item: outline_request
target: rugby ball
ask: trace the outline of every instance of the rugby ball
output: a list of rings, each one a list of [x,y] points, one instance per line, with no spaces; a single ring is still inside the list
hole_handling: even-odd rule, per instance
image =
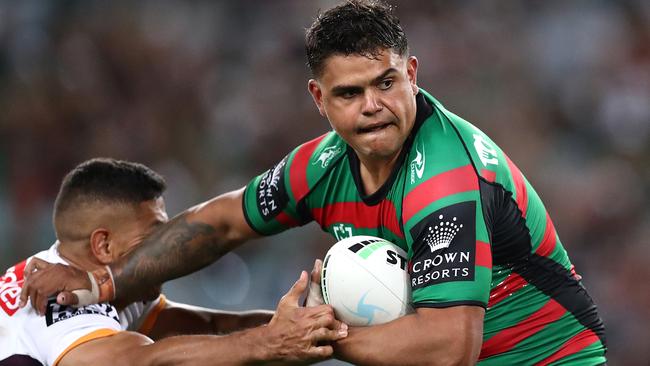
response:
[[[407,269],[407,253],[396,245],[381,238],[369,236],[352,236],[338,242],[330,248],[324,259],[321,275],[321,288],[325,302],[333,307],[337,319],[352,326],[366,326],[386,323],[413,311],[410,305],[411,291]]]

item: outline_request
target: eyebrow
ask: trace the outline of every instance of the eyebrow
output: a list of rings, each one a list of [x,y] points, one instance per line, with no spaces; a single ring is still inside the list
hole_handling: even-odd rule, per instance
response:
[[[358,93],[363,91],[363,87],[354,85],[337,85],[331,89],[332,94],[337,95],[342,95],[348,93]],[[387,76],[392,73],[398,70],[392,67],[387,69],[381,74],[373,79],[371,83],[376,84],[380,82]]]

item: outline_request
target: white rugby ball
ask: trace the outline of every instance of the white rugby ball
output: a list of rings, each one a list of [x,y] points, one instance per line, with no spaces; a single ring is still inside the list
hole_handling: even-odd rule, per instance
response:
[[[381,238],[370,236],[352,236],[338,242],[330,248],[324,259],[321,275],[321,288],[325,302],[333,307],[336,318],[352,326],[366,326],[386,323],[413,311],[410,305],[411,297],[411,287],[407,270],[407,254],[398,246]]]

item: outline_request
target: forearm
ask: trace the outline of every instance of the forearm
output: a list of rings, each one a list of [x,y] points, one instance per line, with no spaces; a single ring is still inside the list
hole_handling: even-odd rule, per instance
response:
[[[403,317],[392,322],[376,326],[351,328],[348,337],[336,342],[334,347],[335,357],[359,365],[471,365],[475,363],[480,349],[482,334],[482,326],[477,326],[454,316],[439,316],[432,319],[415,313]],[[482,308],[476,307],[470,310],[483,312]],[[426,309],[435,311],[439,309]]]
[[[177,335],[190,334],[208,334],[219,335],[226,334],[266,324],[270,321],[274,313],[273,311],[263,310],[259,310],[244,312],[227,312],[195,306],[171,301],[167,301],[166,308],[161,311],[153,327],[148,335],[155,340]]]
[[[115,284],[116,298],[125,301],[141,300],[137,297],[141,289],[151,287],[196,271],[212,263],[252,235],[252,231],[246,225],[241,208],[241,191],[236,191],[216,198],[187,210],[160,227],[145,239],[141,245],[131,253],[111,265]]]
[[[144,347],[139,347],[138,351],[130,355],[130,364],[137,365],[224,365],[248,365],[261,363],[275,359],[265,346],[262,335],[264,328],[256,328],[245,331],[239,332],[226,336],[197,335],[193,336],[179,336],[167,338]]]

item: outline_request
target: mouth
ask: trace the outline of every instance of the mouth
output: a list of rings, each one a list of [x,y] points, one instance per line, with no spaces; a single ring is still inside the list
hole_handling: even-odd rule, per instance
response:
[[[359,128],[358,127],[357,132],[361,134],[366,133],[370,133],[375,132],[386,129],[387,128],[394,124],[391,122],[383,122],[381,123],[377,123],[369,125],[365,127]]]

